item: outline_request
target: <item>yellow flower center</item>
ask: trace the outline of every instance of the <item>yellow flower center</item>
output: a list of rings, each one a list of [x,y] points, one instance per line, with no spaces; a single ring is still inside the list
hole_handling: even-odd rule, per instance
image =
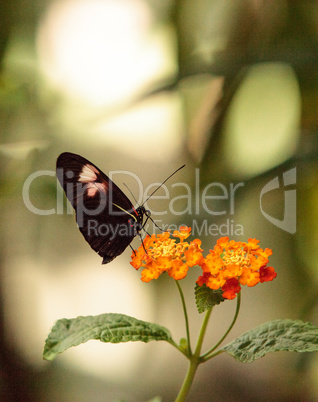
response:
[[[250,264],[250,259],[248,254],[243,249],[239,248],[240,249],[229,250],[225,251],[223,255],[222,254],[222,259],[226,265],[234,264],[238,265],[242,267],[249,266]]]
[[[160,257],[168,257],[172,259],[177,259],[175,258],[181,259],[183,256],[184,251],[187,249],[188,243],[185,242],[176,244],[176,243],[175,239],[172,239],[168,238],[161,242],[156,242],[158,243],[153,244],[152,249],[148,249],[147,251],[150,255],[152,258],[156,259]]]

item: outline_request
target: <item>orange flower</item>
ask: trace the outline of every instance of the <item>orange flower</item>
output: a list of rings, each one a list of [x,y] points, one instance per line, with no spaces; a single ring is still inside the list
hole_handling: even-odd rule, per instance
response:
[[[190,243],[189,248],[184,252],[185,258],[186,256],[187,266],[192,267],[196,265],[200,265],[201,260],[203,259],[201,245],[202,242],[198,239],[195,239]]]
[[[177,280],[183,279],[187,274],[189,267],[196,265],[203,259],[201,245],[201,241],[197,239],[189,243],[183,240],[190,236],[191,228],[183,226],[180,229],[173,232],[172,239],[169,232],[165,232],[161,234],[151,236],[147,235],[140,247],[132,253],[132,259],[131,264],[135,269],[144,268],[141,275],[141,281],[148,282],[153,279],[157,279],[163,272],[167,272],[169,276]]]
[[[267,248],[264,250],[259,247],[259,241],[255,239],[248,239],[248,242],[241,242],[229,241],[229,237],[223,237],[218,239],[214,249],[210,251],[206,258],[203,258],[197,263],[202,267],[203,275],[198,278],[197,282],[200,287],[204,284],[208,287],[216,290],[222,287],[223,293],[223,297],[229,299],[234,299],[241,289],[239,285],[246,285],[251,287],[257,284],[273,280],[277,275],[273,267],[266,267],[268,261],[268,257],[272,254],[272,250]]]
[[[174,238],[175,237],[179,237],[181,241],[189,237],[191,232],[191,228],[190,227],[182,226],[179,229],[179,231],[175,230],[173,233]]]
[[[250,287],[254,286],[258,283],[260,282],[260,273],[257,271],[252,270],[254,269],[249,268],[245,268],[244,271],[239,280],[242,285],[246,285]]]

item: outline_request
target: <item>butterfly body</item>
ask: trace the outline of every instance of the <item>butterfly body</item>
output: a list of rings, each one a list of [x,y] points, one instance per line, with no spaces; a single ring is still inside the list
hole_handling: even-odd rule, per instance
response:
[[[75,211],[77,224],[82,234],[93,250],[97,252],[103,259],[102,264],[108,263],[123,252],[137,234],[139,234],[144,224],[144,217],[150,214],[142,205],[135,209],[131,202],[115,183],[95,165],[86,159],[76,154],[65,152],[60,155],[57,160],[57,177],[67,197]]]

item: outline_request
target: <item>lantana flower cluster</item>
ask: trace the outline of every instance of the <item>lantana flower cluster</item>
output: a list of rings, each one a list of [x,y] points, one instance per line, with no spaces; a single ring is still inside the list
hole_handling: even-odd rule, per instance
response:
[[[205,285],[214,290],[222,289],[222,296],[227,299],[234,299],[241,289],[241,285],[254,286],[259,283],[272,281],[277,275],[273,267],[267,266],[272,250],[267,248],[264,250],[260,248],[256,239],[248,239],[248,242],[235,241],[225,237],[218,239],[216,244],[205,258],[202,253],[201,240],[197,239],[190,242],[184,241],[190,236],[191,228],[183,226],[178,231],[174,231],[171,238],[170,232],[165,232],[161,234],[151,236],[147,235],[140,247],[132,253],[132,259],[131,264],[135,269],[144,268],[141,274],[142,281],[148,282],[159,277],[163,272],[167,272],[169,276],[177,280],[185,278],[190,267],[197,265],[201,267],[203,272],[196,282],[200,286]]]
[[[167,272],[169,276],[177,280],[183,279],[187,274],[189,267],[196,265],[201,261],[202,257],[201,241],[197,239],[189,243],[184,240],[190,236],[191,228],[183,226],[178,231],[174,231],[172,235],[174,238],[170,238],[170,232],[166,232],[156,235],[146,236],[141,246],[132,253],[132,259],[131,264],[135,269],[144,268],[141,274],[141,281],[148,282],[153,279],[157,279],[163,272]]]
[[[272,254],[272,250],[268,248],[264,250],[258,246],[259,240],[249,238],[247,242],[243,242],[231,240],[227,237],[221,237],[217,242],[214,248],[199,264],[203,271],[203,275],[198,278],[197,282],[201,287],[204,283],[209,288],[216,290],[221,288],[223,292],[222,297],[229,299],[234,299],[241,289],[240,285],[246,285],[251,287],[264,282],[272,281],[277,275],[273,267],[268,267],[268,257]]]

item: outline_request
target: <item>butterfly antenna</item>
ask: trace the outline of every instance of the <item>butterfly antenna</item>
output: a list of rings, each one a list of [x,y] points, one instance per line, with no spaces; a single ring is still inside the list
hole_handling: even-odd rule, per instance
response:
[[[168,180],[170,178],[185,166],[185,163],[184,165],[180,167],[175,171],[160,184],[148,197],[143,203],[142,205],[143,205],[151,198],[153,194],[163,186],[163,184],[165,184]]]
[[[136,204],[138,204],[139,206],[139,204],[134,195],[127,185],[124,183],[123,183],[125,187],[126,187],[133,198],[135,200]]]

